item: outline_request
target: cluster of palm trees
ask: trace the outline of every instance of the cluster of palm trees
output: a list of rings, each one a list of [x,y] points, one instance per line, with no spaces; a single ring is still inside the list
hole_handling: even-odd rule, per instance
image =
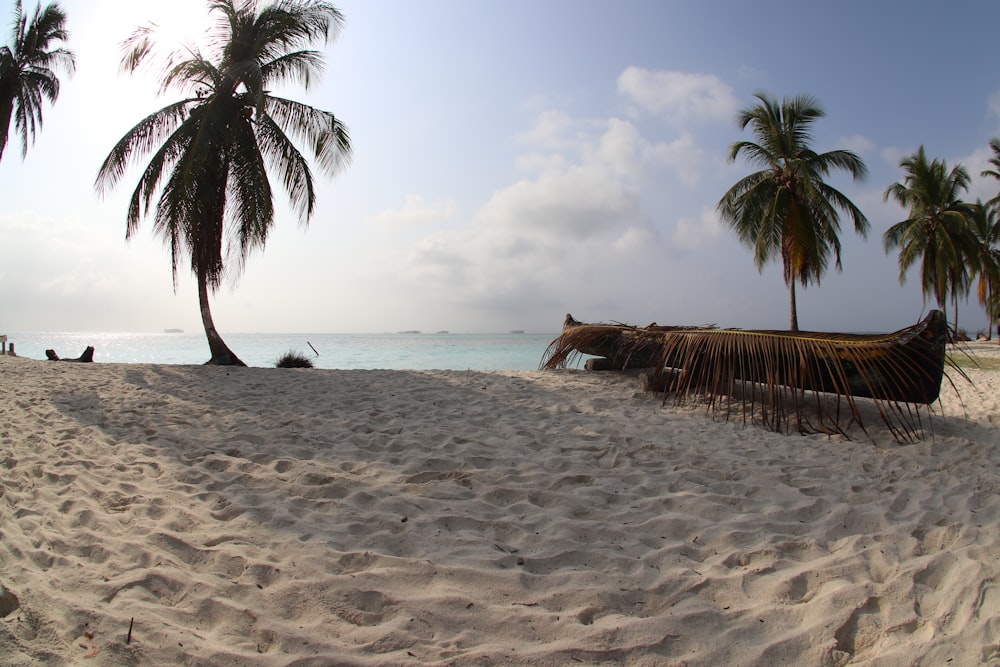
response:
[[[228,273],[238,275],[252,251],[263,247],[275,220],[269,170],[276,173],[292,204],[306,224],[315,208],[314,182],[309,163],[292,140],[302,143],[323,172],[331,176],[350,161],[352,150],[347,128],[331,113],[271,94],[271,85],[298,81],[307,88],[323,68],[323,55],[308,46],[331,38],[343,25],[342,13],[323,0],[277,0],[261,7],[256,0],[207,0],[210,10],[220,15],[205,51],[187,45],[166,53],[159,63],[161,90],[178,89],[186,95],[143,119],[116,144],[101,166],[94,186],[103,193],[119,184],[132,164],[148,158],[128,207],[126,239],[135,233],[143,217],[151,216],[155,232],[169,244],[176,288],[177,270],[186,257],[197,280],[201,313],[213,364],[244,364],[224,343],[213,323],[208,298]],[[858,235],[867,236],[871,224],[849,198],[823,180],[833,170],[845,170],[857,181],[868,173],[860,157],[848,149],[817,153],[811,147],[811,125],[825,114],[813,97],[799,96],[779,102],[765,93],[757,93],[758,104],[739,112],[740,130],[750,127],[757,141],[738,141],[730,147],[730,162],[742,155],[762,168],[733,184],[717,205],[721,217],[753,252],[758,269],[780,256],[790,297],[790,329],[798,330],[795,285],[818,284],[832,259],[841,270],[840,213],[848,214]],[[887,253],[897,249],[901,283],[910,267],[919,261],[924,298],[933,296],[942,310],[969,295],[974,284],[992,323],[1000,313],[1000,194],[985,203],[961,201],[971,179],[962,165],[949,170],[943,160],[929,160],[922,147],[900,164],[906,176],[883,193],[908,209],[909,217],[887,229],[882,240]],[[55,1],[27,17],[19,0],[15,6],[11,45],[0,47],[0,159],[3,155],[12,118],[22,139],[22,158],[42,122],[42,101],[56,102],[59,91],[58,70],[74,71],[74,54],[62,45],[68,38],[65,13]],[[149,64],[156,55],[153,28],[139,28],[126,43],[122,65],[129,73]],[[982,173],[1000,180],[1000,139],[992,140],[993,168]]]
[[[868,174],[863,161],[852,151],[838,150],[817,154],[811,147],[810,125],[825,114],[813,97],[801,96],[778,101],[765,93],[757,93],[758,104],[741,111],[736,119],[741,129],[750,127],[757,141],[738,141],[731,146],[728,160],[733,161],[740,155],[763,168],[739,180],[722,196],[717,208],[722,219],[753,252],[759,270],[772,258],[780,257],[790,294],[791,330],[798,330],[795,285],[818,284],[832,257],[840,270],[839,212],[844,211],[853,219],[855,231],[866,238],[870,226],[864,215],[846,196],[822,180],[833,169],[845,170],[857,181]],[[919,262],[924,300],[932,296],[944,313],[950,300],[954,305],[956,331],[959,300],[970,295],[973,284],[989,318],[988,337],[996,321],[1000,337],[1000,194],[986,202],[965,202],[961,198],[970,186],[970,175],[961,164],[949,170],[945,161],[928,158],[923,147],[899,163],[906,176],[884,190],[884,200],[893,199],[908,211],[908,218],[891,226],[882,237],[886,254],[898,249],[899,279],[902,284],[910,267]],[[1000,181],[1000,139],[990,141],[994,169],[981,172]]]
[[[978,199],[974,204],[960,199],[970,185],[970,174],[961,164],[949,170],[944,160],[928,160],[922,145],[917,152],[901,161],[900,166],[906,173],[904,180],[892,184],[884,193],[885,200],[892,198],[909,210],[909,217],[891,226],[884,234],[883,240],[886,253],[898,248],[901,283],[910,267],[919,262],[924,297],[933,296],[944,312],[950,297],[955,309],[955,329],[958,325],[958,307],[960,299],[968,297],[975,282],[979,301],[985,307],[990,320],[989,331],[1000,313],[1000,229],[997,212],[1000,194],[985,203]],[[993,166],[1000,167],[1000,140],[994,139],[989,142],[994,154],[990,161]],[[1000,171],[986,170],[981,175],[1000,178]]]
[[[169,244],[176,288],[178,268],[187,256],[197,281],[201,313],[213,364],[245,365],[228,347],[214,326],[208,298],[226,276],[239,274],[252,251],[263,247],[276,219],[269,171],[276,174],[303,223],[308,223],[317,203],[310,163],[294,143],[302,143],[323,173],[332,176],[350,161],[352,149],[347,129],[333,114],[271,93],[272,86],[288,82],[301,83],[307,89],[325,67],[322,53],[308,47],[316,41],[328,41],[343,25],[343,15],[331,4],[318,0],[276,0],[263,6],[255,0],[207,0],[210,10],[219,16],[205,49],[183,45],[157,59],[154,27],[139,28],[124,45],[123,69],[131,72],[156,62],[162,91],[178,88],[185,96],[141,120],[118,141],[99,169],[95,187],[103,193],[119,184],[132,164],[147,160],[128,207],[126,239],[134,235],[143,217],[151,217],[155,232]],[[59,81],[53,68],[73,66],[72,53],[52,46],[66,40],[65,15],[55,1],[27,20],[17,1],[13,46],[0,51],[0,110],[13,109],[26,146],[41,121],[41,100],[56,101]],[[0,156],[9,130],[10,113],[0,117]]]

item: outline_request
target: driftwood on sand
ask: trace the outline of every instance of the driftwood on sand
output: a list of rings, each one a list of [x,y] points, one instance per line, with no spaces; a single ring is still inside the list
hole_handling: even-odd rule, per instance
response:
[[[47,359],[51,361],[91,362],[92,363],[95,350],[94,346],[87,346],[83,353],[78,358],[60,358],[54,349],[47,349],[45,352]]]

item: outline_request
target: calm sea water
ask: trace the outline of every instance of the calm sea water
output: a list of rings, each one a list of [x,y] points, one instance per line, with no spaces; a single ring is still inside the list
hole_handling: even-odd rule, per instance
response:
[[[229,347],[249,366],[273,367],[278,358],[290,351],[310,358],[316,368],[346,369],[536,370],[547,347],[558,334],[437,334],[387,333],[383,334],[222,334]],[[98,333],[15,332],[6,334],[19,356],[45,360],[45,349],[54,349],[62,358],[78,357],[89,344],[95,347],[95,362],[122,363],[201,364],[211,357],[203,332],[146,334]]]

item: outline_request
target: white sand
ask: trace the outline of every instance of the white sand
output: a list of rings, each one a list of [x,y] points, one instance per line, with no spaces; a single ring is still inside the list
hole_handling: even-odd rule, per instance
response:
[[[337,371],[61,363],[0,356],[0,581],[20,602],[0,623],[0,665],[194,665],[967,665],[1000,663],[1000,371],[970,371],[978,389],[959,383],[966,411],[949,389],[935,410],[925,442],[898,446],[875,420],[871,440],[773,434],[738,421],[715,421],[701,409],[677,409],[639,391],[635,377],[582,371],[536,372]],[[972,346],[996,357],[996,343]]]

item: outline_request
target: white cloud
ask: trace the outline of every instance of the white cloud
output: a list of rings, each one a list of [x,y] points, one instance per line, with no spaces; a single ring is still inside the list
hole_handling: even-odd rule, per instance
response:
[[[532,231],[536,233],[546,232],[559,237],[568,236],[574,239],[588,238],[618,225],[622,219],[636,215],[638,208],[638,193],[619,181],[614,170],[603,164],[575,164],[562,171],[545,172],[533,180],[522,180],[496,193],[479,212],[476,219],[483,225]]]
[[[452,200],[447,199],[428,203],[420,195],[407,195],[401,208],[383,210],[371,218],[370,223],[381,228],[390,228],[410,227],[444,221],[453,217],[457,210],[457,204]]]
[[[905,150],[894,147],[886,147],[881,150],[880,153],[881,158],[890,166],[894,169],[898,170],[901,160],[914,154],[917,149]]]
[[[842,138],[837,142],[842,149],[852,151],[860,155],[873,151],[876,147],[875,143],[867,137],[862,135],[855,135]]]
[[[1000,91],[996,91],[989,97],[988,104],[989,114],[1000,121]]]
[[[971,179],[969,191],[964,197],[967,201],[974,201],[978,199],[986,201],[996,196],[1000,187],[1000,183],[994,178],[981,175],[984,170],[996,170],[995,166],[988,161],[995,156],[988,144],[984,144],[976,149],[969,155],[957,161],[969,171]]]
[[[652,114],[673,125],[683,125],[694,122],[731,121],[738,108],[738,104],[731,88],[722,80],[712,74],[692,73],[647,69],[630,66],[618,78],[618,92],[631,99],[638,108],[647,113]]]
[[[659,240],[655,232],[651,227],[645,226],[629,226],[614,243],[615,249],[623,254],[628,254],[639,251],[645,248],[653,247],[659,244]]]
[[[470,308],[507,308],[520,313],[528,304],[558,312],[583,287],[591,299],[612,302],[635,266],[649,266],[663,247],[641,209],[635,178],[639,176],[641,139],[636,128],[625,120],[609,119],[598,136],[580,135],[571,154],[531,154],[519,160],[520,167],[534,170],[528,176],[496,192],[477,212],[470,224],[424,238],[395,261],[402,283],[420,283],[425,291]],[[575,124],[565,117],[567,127]]]
[[[607,123],[606,130],[600,138],[597,144],[594,159],[601,164],[605,165],[617,175],[633,178],[637,175],[639,167],[637,156],[641,141],[641,137],[636,127],[628,121],[612,118]]]
[[[696,186],[700,179],[703,165],[705,161],[705,151],[695,143],[694,138],[689,134],[685,134],[671,142],[661,142],[649,145],[647,149],[648,156],[656,162],[674,170],[681,182],[690,187]]]
[[[561,238],[568,236],[576,240],[604,233],[638,216],[638,193],[633,184],[640,168],[638,156],[641,137],[630,122],[610,118],[599,137],[580,137],[574,146],[576,157],[562,154],[545,155],[534,153],[521,159],[518,165],[533,171],[533,175],[496,192],[477,214],[476,221],[480,226],[516,230],[518,234],[549,235]]]
[[[700,247],[718,238],[722,232],[722,226],[715,210],[710,207],[704,207],[697,220],[686,217],[679,218],[673,238],[674,246],[684,250],[692,250]]]
[[[578,121],[564,112],[550,109],[539,114],[533,127],[517,136],[518,140],[524,143],[550,149],[560,149],[572,144],[577,134]]]

